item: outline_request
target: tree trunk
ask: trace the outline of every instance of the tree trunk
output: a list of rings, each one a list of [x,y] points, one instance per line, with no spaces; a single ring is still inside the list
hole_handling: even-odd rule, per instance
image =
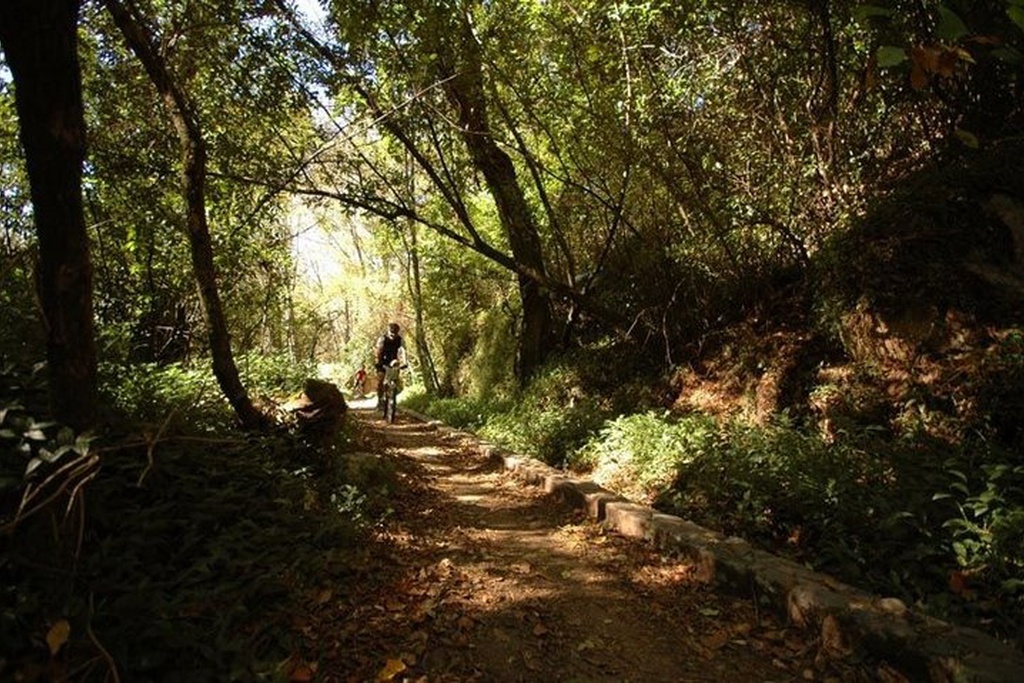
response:
[[[119,0],[104,0],[105,5],[132,50],[142,63],[164,102],[180,140],[182,155],[182,188],[186,203],[186,221],[190,242],[191,256],[207,326],[214,374],[244,428],[259,428],[267,422],[267,417],[256,409],[241,382],[231,349],[230,337],[220,298],[205,205],[206,148],[195,109],[183,91],[174,81],[166,64],[154,46],[152,38],[146,31],[131,0],[123,3]]]
[[[459,25],[462,36],[448,36],[460,46],[450,51],[441,42],[439,59],[446,96],[458,112],[460,132],[474,165],[483,175],[496,204],[500,220],[506,232],[514,259],[521,266],[535,273],[538,277],[529,277],[521,272],[518,276],[518,285],[523,308],[523,323],[518,345],[518,373],[521,382],[529,379],[544,361],[550,348],[552,333],[552,313],[550,298],[538,281],[547,277],[538,230],[511,160],[493,139],[488,121],[479,47],[464,19]]]
[[[24,149],[40,253],[37,283],[47,337],[47,353],[52,413],[57,420],[81,430],[94,422],[97,408],[97,365],[92,306],[92,271],[82,203],[81,179],[85,150],[85,137],[80,70],[77,53],[77,25],[80,0],[0,0],[0,38],[7,65],[13,76],[21,139]]]
[[[408,259],[407,281],[414,309],[416,322],[414,339],[422,377],[427,395],[436,396],[440,393],[440,384],[425,333],[426,328],[424,319],[422,285],[419,258],[419,250],[417,228],[414,224],[410,224],[408,232],[409,240],[405,246]]]

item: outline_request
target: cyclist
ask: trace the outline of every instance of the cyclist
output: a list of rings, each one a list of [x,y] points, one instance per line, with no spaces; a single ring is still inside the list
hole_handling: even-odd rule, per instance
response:
[[[385,334],[377,340],[375,352],[375,367],[377,374],[377,385],[378,407],[380,407],[385,370],[395,360],[399,361],[399,367],[404,367],[406,363],[404,342],[400,334],[400,326],[394,322],[390,322],[387,327]]]
[[[364,389],[365,385],[366,373],[365,366],[361,366],[352,377],[352,386],[353,392],[356,398],[363,398],[365,393]]]

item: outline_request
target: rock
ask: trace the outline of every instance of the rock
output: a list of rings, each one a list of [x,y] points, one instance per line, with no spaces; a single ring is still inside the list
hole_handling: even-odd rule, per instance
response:
[[[333,383],[311,378],[305,381],[302,395],[283,405],[284,409],[294,413],[300,430],[316,440],[331,440],[338,432],[344,423],[344,418],[347,411],[347,405],[341,392]]]

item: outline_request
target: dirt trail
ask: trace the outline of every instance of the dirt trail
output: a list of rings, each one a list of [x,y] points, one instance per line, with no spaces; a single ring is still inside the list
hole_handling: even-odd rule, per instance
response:
[[[389,426],[371,412],[355,410],[365,438],[364,448],[393,457],[399,471],[400,490],[394,498],[394,511],[380,531],[380,544],[368,549],[357,594],[348,595],[341,604],[327,595],[303,630],[318,645],[316,681],[534,681],[587,682],[865,680],[873,677],[828,661],[803,633],[783,626],[757,610],[751,601],[720,594],[695,580],[689,565],[661,557],[643,543],[604,533],[600,526],[483,460],[470,445],[406,416]]]

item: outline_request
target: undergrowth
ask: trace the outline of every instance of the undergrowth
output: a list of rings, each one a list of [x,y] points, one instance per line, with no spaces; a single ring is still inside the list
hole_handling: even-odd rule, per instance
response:
[[[298,641],[293,619],[326,590],[340,594],[373,517],[364,494],[323,475],[321,457],[297,434],[286,429],[272,435],[245,435],[226,427],[232,418],[218,399],[182,401],[182,397],[204,397],[209,379],[174,368],[149,368],[135,376],[106,375],[105,394],[119,398],[121,411],[158,419],[177,411],[189,432],[168,428],[159,435],[150,427],[122,424],[118,434],[81,435],[41,419],[39,381],[9,368],[3,373],[0,444],[0,666],[1,680],[241,681],[288,680]],[[58,471],[79,473],[77,480],[57,477]],[[18,511],[19,500],[32,501]],[[344,451],[344,438],[334,446]]]
[[[935,615],[981,627],[1020,646],[1024,641],[1024,484],[1024,467],[1012,464],[1014,456],[983,441],[966,444],[940,461],[917,445],[867,438],[826,441],[784,423],[764,427],[732,422],[674,454],[677,465],[674,476],[654,502],[658,508],[728,534],[735,534],[852,584],[881,594],[896,596]]]

